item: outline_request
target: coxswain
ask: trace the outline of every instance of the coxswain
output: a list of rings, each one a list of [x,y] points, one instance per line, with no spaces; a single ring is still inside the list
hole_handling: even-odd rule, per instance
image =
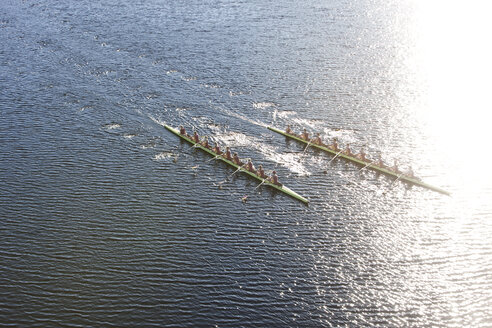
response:
[[[331,146],[333,150],[338,151],[340,150],[338,146],[338,141],[336,137],[334,137],[332,143],[332,145]]]
[[[199,136],[195,130],[193,136],[193,140],[195,143],[199,143],[200,141]]]
[[[261,164],[260,164],[258,168],[257,173],[262,179],[266,179],[267,177],[265,173]]]
[[[234,153],[232,160],[236,165],[242,166],[243,164],[238,156],[238,154],[236,153]]]
[[[185,135],[186,137],[186,132],[184,127],[181,125],[179,127],[179,131],[181,135]]]
[[[278,177],[276,173],[276,171],[272,171],[272,174],[270,178],[270,182],[276,185],[281,186],[282,184],[278,181]]]
[[[246,169],[251,172],[256,174],[256,170],[251,160],[252,159],[248,159],[247,163],[246,164]]]
[[[203,139],[202,143],[200,144],[206,148],[210,149],[210,146],[208,142],[208,138],[205,136]]]
[[[345,154],[349,156],[353,155],[352,154],[350,149],[350,145],[348,143],[345,148],[344,153]]]
[[[231,151],[230,153],[230,148],[228,147],[227,146],[225,152],[223,156],[228,160],[230,161],[232,160]]]
[[[287,127],[285,131],[286,134],[292,134],[292,132],[291,125],[287,125]]]
[[[222,153],[222,151],[221,151],[219,146],[216,142],[215,145],[213,149],[213,150],[217,155],[221,155]]]
[[[301,138],[307,141],[309,141],[309,135],[305,128],[304,127],[302,134],[301,133]]]

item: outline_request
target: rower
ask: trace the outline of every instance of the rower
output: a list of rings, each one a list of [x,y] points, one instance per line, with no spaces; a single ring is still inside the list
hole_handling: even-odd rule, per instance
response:
[[[332,142],[332,146],[331,144],[333,150],[338,151],[340,150],[338,146],[338,141],[336,137],[334,137]]]
[[[179,129],[180,134],[186,136],[186,132],[184,127],[181,125],[180,124]]]
[[[228,160],[230,161],[232,160],[231,151],[230,153],[230,148],[228,147],[226,147],[226,150],[223,156]]]
[[[261,164],[260,164],[258,168],[257,173],[262,179],[266,179],[267,177],[265,173]]]
[[[270,182],[274,184],[275,185],[282,186],[282,184],[278,181],[278,177],[276,173],[276,171],[272,171],[272,174],[270,178]]]
[[[193,140],[195,143],[199,143],[200,141],[199,136],[196,131],[195,129],[193,136]]]
[[[385,166],[385,165],[382,159],[381,154],[379,154],[377,162],[377,165],[382,168],[386,167]]]
[[[293,134],[292,133],[291,125],[287,125],[287,127],[285,131],[285,133],[289,134]]]
[[[251,172],[256,174],[256,170],[251,160],[252,159],[248,159],[247,163],[246,164],[246,169]]]
[[[391,170],[392,170],[397,173],[399,173],[400,172],[398,168],[397,161],[398,160],[394,159],[394,163],[392,167],[391,166]]]
[[[345,155],[351,156],[352,154],[350,148],[350,144],[347,144],[345,150],[344,149],[344,154],[347,154]]]
[[[305,128],[304,127],[302,134],[301,133],[301,138],[307,141],[309,141],[309,135]]]
[[[320,133],[317,133],[315,138],[313,138],[313,143],[317,145],[323,145],[323,143],[320,136]]]
[[[216,142],[215,145],[213,149],[213,150],[217,155],[221,155],[222,153],[222,151],[221,151],[219,146]]]
[[[234,153],[232,160],[236,165],[242,166],[243,164],[238,156],[238,154],[236,153]]]
[[[366,155],[363,149],[361,149],[359,155],[358,154],[359,159],[361,159],[363,161],[367,161]]]
[[[200,144],[206,148],[210,149],[210,145],[209,145],[207,136],[206,135],[203,139],[202,143]]]
[[[413,171],[411,167],[408,168],[407,176],[409,176],[409,177],[418,181],[422,181],[421,180],[420,178],[415,176]]]

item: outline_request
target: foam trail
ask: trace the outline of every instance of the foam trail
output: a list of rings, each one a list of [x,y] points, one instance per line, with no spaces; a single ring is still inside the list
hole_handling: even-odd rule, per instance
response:
[[[295,115],[297,113],[294,111],[284,111],[278,112],[277,110],[278,117],[281,118],[287,118],[287,117]]]
[[[265,128],[269,125],[252,119],[251,119],[242,115],[231,111],[223,108],[221,110],[231,116],[233,116],[247,122],[260,126]]]
[[[261,140],[255,137],[245,135],[245,134],[235,132],[223,133],[218,130],[214,137],[232,148],[244,147],[249,149],[253,148],[259,151],[265,159],[287,168],[290,171],[300,176],[307,176],[311,174],[304,165],[298,161],[299,154],[287,153],[280,153],[273,147],[265,143]]]
[[[213,136],[209,136],[215,141],[219,141],[232,148],[236,147],[255,148],[262,154],[264,158],[277,164],[287,168],[290,171],[300,176],[307,176],[311,174],[304,165],[298,162],[298,154],[288,153],[278,153],[275,148],[266,144],[261,139],[236,132],[232,132],[224,133],[220,128],[216,128]],[[268,125],[248,118],[242,115],[230,111],[224,108],[223,111],[233,116],[250,123],[266,128]],[[152,116],[149,116],[154,122],[164,127],[166,123]]]
[[[160,120],[151,115],[148,115],[149,118],[156,123],[162,126],[166,125],[166,122]]]

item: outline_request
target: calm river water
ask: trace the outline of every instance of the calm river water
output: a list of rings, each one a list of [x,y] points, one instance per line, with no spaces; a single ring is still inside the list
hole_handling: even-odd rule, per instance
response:
[[[189,0],[107,1],[3,0],[0,6],[0,321],[1,327],[130,327],[134,326],[273,327],[407,327],[484,327],[492,325],[492,176],[484,146],[490,139],[490,54],[486,5],[473,2],[466,8],[449,2],[360,0],[308,1]],[[417,176],[452,193],[451,197],[401,183],[309,149],[265,129],[269,124],[282,129],[288,124],[341,142],[392,164],[396,158],[405,171],[410,165]],[[194,129],[269,170],[276,170],[282,182],[311,201],[308,206],[261,185],[184,143],[163,128],[163,124]]]

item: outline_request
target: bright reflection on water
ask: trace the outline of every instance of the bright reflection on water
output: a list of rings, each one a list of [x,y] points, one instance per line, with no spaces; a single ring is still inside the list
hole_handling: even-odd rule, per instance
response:
[[[416,240],[408,255],[417,265],[405,280],[405,284],[414,288],[409,292],[416,296],[421,292],[436,297],[433,301],[442,302],[443,309],[451,316],[461,317],[464,321],[477,326],[492,324],[480,314],[479,308],[490,307],[490,295],[492,262],[490,237],[492,233],[492,170],[490,166],[492,154],[488,148],[492,137],[492,101],[490,95],[491,60],[492,52],[489,33],[492,29],[490,19],[491,5],[487,2],[411,1],[409,5],[409,23],[405,30],[406,40],[409,44],[405,71],[408,85],[413,85],[416,93],[406,99],[406,110],[415,113],[416,124],[428,138],[420,141],[416,129],[408,137],[417,139],[425,145],[417,155],[420,162],[429,161],[428,167],[434,167],[436,174],[432,179],[437,184],[450,186],[453,195],[451,199],[440,200],[435,203],[416,202],[409,214],[416,224],[422,217],[434,217],[435,221],[428,221],[417,225],[419,231],[405,231],[405,233],[414,233]],[[426,312],[426,303],[422,298],[421,309]],[[462,314],[463,306],[469,310]],[[482,286],[488,286],[489,292]]]
[[[433,165],[443,165],[440,171],[445,173],[448,184],[455,186],[453,205],[470,212],[490,209],[488,202],[483,200],[483,195],[488,195],[492,189],[492,171],[489,165],[492,155],[488,149],[488,143],[492,138],[492,100],[489,89],[492,72],[492,47],[489,41],[489,32],[492,26],[488,17],[492,6],[486,2],[474,1],[469,3],[441,1],[411,1],[413,15],[408,28],[408,39],[412,46],[407,57],[408,84],[413,84],[418,91],[415,97],[408,100],[407,110],[417,112],[417,123],[429,137],[428,146],[422,157],[434,161]]]

